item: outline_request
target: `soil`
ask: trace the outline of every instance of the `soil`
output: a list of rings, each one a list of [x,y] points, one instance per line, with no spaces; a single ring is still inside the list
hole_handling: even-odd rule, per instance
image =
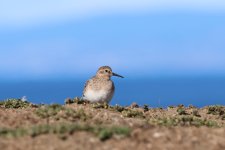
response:
[[[3,150],[62,150],[62,149],[69,150],[95,150],[127,150],[138,149],[171,150],[169,149],[178,150],[225,150],[225,119],[224,114],[225,106],[209,106],[202,108],[196,108],[192,106],[187,107],[181,106],[176,106],[165,108],[150,108],[146,106],[140,108],[137,104],[126,107],[116,106],[112,107],[105,104],[90,104],[83,102],[79,103],[74,100],[62,106],[58,105],[53,106],[43,105],[38,105],[20,106],[17,108],[10,108],[2,103],[0,106],[0,149]],[[50,127],[61,124],[69,124],[83,126],[100,127],[104,128],[103,139],[93,130],[80,128],[73,132],[67,130],[60,132],[54,130],[54,132],[46,131],[37,131],[36,135],[30,133],[25,131],[30,131],[31,128],[46,125],[51,126],[46,130],[51,130]],[[121,134],[116,131],[109,134],[111,127],[115,127],[119,129],[124,127],[130,129],[128,133],[124,131]],[[20,128],[26,130],[23,132],[17,132]]]

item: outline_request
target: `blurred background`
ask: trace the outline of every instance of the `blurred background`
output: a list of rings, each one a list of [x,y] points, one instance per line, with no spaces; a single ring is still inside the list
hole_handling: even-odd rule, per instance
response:
[[[19,98],[26,96],[29,101],[36,103],[64,103],[65,98],[70,97],[81,96],[85,81],[94,75],[99,66],[110,65],[114,72],[123,75],[124,79],[113,77],[116,88],[116,92],[111,104],[128,105],[135,102],[141,105],[146,104],[153,107],[165,107],[171,105],[183,104],[187,105],[192,104],[199,107],[214,104],[220,104],[225,105],[225,2],[221,0],[169,0],[152,1],[146,0],[122,0],[95,1],[87,0],[80,1],[74,0],[51,0],[45,1],[9,0],[0,2],[0,100],[11,98]]]

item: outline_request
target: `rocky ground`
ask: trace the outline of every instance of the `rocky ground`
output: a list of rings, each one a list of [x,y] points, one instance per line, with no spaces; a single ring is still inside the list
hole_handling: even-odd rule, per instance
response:
[[[203,108],[197,108],[193,106],[185,107],[181,105],[177,106],[170,106],[166,109],[158,108],[151,108],[146,105],[140,107],[134,103],[130,107],[110,106],[106,104],[92,104],[75,98],[73,99],[67,99],[65,105],[51,104],[53,105],[37,105],[22,101],[18,99],[11,99],[0,102],[0,150],[47,150],[54,150],[99,149],[111,150],[130,149],[159,149],[168,150],[172,149],[193,150],[225,150],[225,106],[207,106]]]

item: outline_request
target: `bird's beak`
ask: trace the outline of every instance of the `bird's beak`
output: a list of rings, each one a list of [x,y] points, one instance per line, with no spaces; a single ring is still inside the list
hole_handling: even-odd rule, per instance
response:
[[[115,73],[112,73],[113,76],[118,76],[116,77],[124,78],[124,77]]]

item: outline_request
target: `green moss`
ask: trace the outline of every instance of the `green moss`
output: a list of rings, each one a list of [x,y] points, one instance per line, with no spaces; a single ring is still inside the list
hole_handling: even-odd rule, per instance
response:
[[[77,110],[70,108],[68,108],[64,106],[57,104],[53,104],[51,105],[46,105],[39,108],[35,111],[35,114],[42,118],[46,118],[53,117],[57,120],[61,118],[72,121],[74,121],[78,119],[84,121],[91,117],[87,115],[83,109],[79,109]],[[58,113],[61,112],[60,114]]]
[[[57,104],[53,104],[51,105],[45,105],[39,108],[35,111],[35,114],[42,118],[46,118],[57,115],[60,110],[64,110],[65,108],[61,105]]]
[[[103,128],[98,132],[98,136],[100,139],[100,140],[104,141],[110,138],[114,135],[116,135],[129,136],[130,134],[130,129],[126,127],[113,127],[109,128]]]
[[[20,137],[28,134],[27,130],[23,129],[24,128],[10,129],[4,128],[0,128],[0,136],[7,137]]]
[[[79,119],[83,121],[87,120],[87,119],[91,117],[87,115],[83,109],[75,110],[70,108],[66,108],[64,111],[63,115],[62,116],[63,118],[73,121]]]
[[[130,109],[126,109],[122,111],[122,115],[125,117],[131,117],[129,118],[137,117],[144,118],[144,116],[143,112],[139,111],[140,110]]]
[[[104,129],[100,131],[98,135],[98,136],[100,139],[100,140],[104,141],[112,137],[113,133],[112,130],[106,129]]]
[[[211,127],[219,127],[218,123],[214,121],[210,120],[204,120],[203,124],[206,126]]]
[[[4,101],[0,101],[0,106],[6,108],[16,108],[14,109],[22,108],[26,108],[32,105],[30,104],[32,103],[26,102],[28,101],[23,101],[20,99],[8,99]]]
[[[210,120],[205,120],[191,116],[183,116],[179,117],[174,117],[160,118],[150,119],[149,122],[150,124],[166,126],[194,126],[198,127],[202,126],[215,127],[219,127],[219,124],[218,126],[217,122]]]
[[[2,129],[0,127],[0,136],[3,137],[19,137],[27,135],[33,137],[34,137],[45,134],[57,134],[61,136],[61,135],[66,134],[72,134],[77,131],[84,131],[93,133],[99,137],[102,141],[106,140],[110,138],[114,135],[130,136],[130,128],[126,127],[114,127],[94,126],[87,125],[71,124],[62,124],[52,125],[46,124],[48,125],[43,125],[33,126],[29,128],[25,128],[9,129],[6,128]]]
[[[165,126],[173,126],[177,125],[177,123],[176,118],[156,118],[158,119],[150,120],[150,124],[160,125]]]

